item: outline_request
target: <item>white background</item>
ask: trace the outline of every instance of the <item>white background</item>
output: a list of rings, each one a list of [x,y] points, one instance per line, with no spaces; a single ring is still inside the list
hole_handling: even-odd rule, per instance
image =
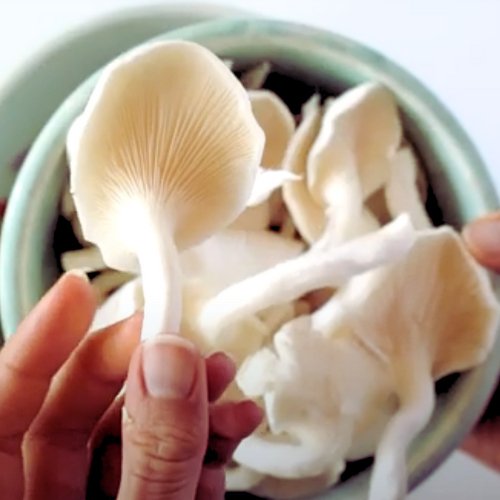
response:
[[[217,3],[242,8],[271,16],[319,26],[356,39],[373,47],[404,66],[431,88],[452,111],[471,136],[489,167],[498,188],[500,181],[500,0],[236,0],[222,0]],[[35,51],[60,34],[87,21],[122,8],[145,4],[138,0],[83,0],[79,2],[60,0],[0,0],[0,84]],[[457,500],[491,500],[500,498],[500,478],[458,452],[425,484],[411,496],[412,500],[440,500],[448,497]]]

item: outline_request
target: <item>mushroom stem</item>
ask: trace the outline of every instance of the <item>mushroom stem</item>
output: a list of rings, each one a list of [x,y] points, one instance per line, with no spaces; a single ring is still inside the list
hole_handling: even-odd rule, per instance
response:
[[[433,411],[435,402],[434,385],[429,366],[406,358],[404,362],[411,365],[397,374],[400,382],[400,407],[388,423],[377,447],[373,472],[371,478],[369,492],[369,500],[396,500],[404,498],[407,488],[406,453],[410,444],[415,437],[428,423]]]
[[[330,251],[312,249],[296,258],[285,261],[269,269],[228,287],[205,304],[198,323],[216,338],[228,324],[272,306],[294,300],[317,288],[342,286],[351,277],[401,258],[409,251],[415,240],[415,234],[408,217],[404,215],[375,232],[361,237],[357,240],[345,243]]]
[[[181,271],[178,252],[168,231],[158,231],[158,225],[151,224],[140,244],[138,256],[142,279],[144,298],[144,317],[141,335],[142,341],[151,338],[159,334],[172,333],[179,333],[181,320],[182,306]]]

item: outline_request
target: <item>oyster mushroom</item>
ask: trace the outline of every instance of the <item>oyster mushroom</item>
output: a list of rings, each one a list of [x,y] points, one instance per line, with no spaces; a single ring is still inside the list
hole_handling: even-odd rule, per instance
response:
[[[181,317],[181,276],[178,251],[198,243],[233,221],[244,208],[252,187],[263,149],[264,136],[252,113],[248,97],[243,87],[223,62],[208,50],[192,42],[169,41],[145,45],[117,59],[105,69],[83,113],[68,136],[68,152],[70,163],[71,189],[86,239],[98,246],[107,265],[118,270],[141,273],[145,299],[145,307],[142,339],[164,332],[179,332]]]
[[[325,209],[326,223],[325,229],[321,239],[321,244],[330,247],[355,237],[375,230],[379,228],[379,223],[363,203],[362,170],[359,165],[356,157],[351,145],[344,145],[346,132],[342,128],[351,129],[349,119],[343,119],[342,112],[346,106],[344,99],[350,100],[349,92],[335,100],[329,100],[325,105],[325,109],[318,134],[309,152],[307,164],[307,182],[312,194],[311,186],[315,187],[315,200]],[[354,111],[347,112],[347,117],[354,120],[351,115],[356,113],[358,102],[353,105]],[[382,185],[384,180],[382,176],[378,181]],[[347,120],[347,125],[341,125]],[[372,167],[379,168],[377,164]]]
[[[61,215],[67,220],[71,220],[72,216],[75,214],[76,210],[73,199],[68,187],[64,187],[63,193],[61,197],[60,208]]]
[[[414,232],[407,216],[401,216],[393,222],[373,233],[361,237],[332,249],[317,249],[313,246],[310,250],[295,258],[281,263],[270,269],[255,275],[226,288],[205,304],[198,319],[199,325],[216,337],[221,334],[224,326],[245,316],[254,314],[273,305],[280,304],[296,299],[309,292],[319,288],[341,286],[354,275],[403,257],[414,242]]]
[[[300,177],[286,170],[278,169],[266,169],[259,167],[253,187],[244,212],[230,225],[231,229],[241,229],[245,230],[256,229],[266,229],[277,217],[282,205],[281,195],[277,190],[283,187],[286,183],[299,181]]]
[[[274,93],[268,90],[250,90],[248,93],[254,115],[265,134],[265,145],[261,163],[261,166],[265,168],[276,169],[281,167],[284,155],[290,140],[295,130],[295,122],[293,116],[288,108],[282,100]]]
[[[322,162],[308,169],[307,176],[308,188],[318,204],[324,203],[325,194],[335,182],[337,176],[346,176],[345,168],[357,170],[363,201],[385,184],[389,176],[391,160],[402,140],[402,129],[396,104],[391,92],[379,84],[370,82],[358,86],[345,92],[337,98],[329,102],[322,127],[328,129],[323,138],[328,144],[329,162]],[[319,146],[323,147],[323,139],[318,136]]]
[[[356,277],[336,296],[344,313],[344,319],[338,323],[348,325],[352,335],[384,365],[392,379],[399,406],[384,428],[377,449],[369,496],[370,500],[395,500],[401,498],[406,490],[405,456],[408,445],[427,423],[435,406],[434,381],[450,373],[466,370],[484,361],[493,344],[499,317],[499,308],[485,271],[479,267],[467,251],[459,235],[449,227],[419,231],[416,241],[406,258],[398,263]]]
[[[201,346],[203,352],[223,349],[230,353],[238,364],[249,354],[259,348],[265,338],[271,334],[273,325],[268,325],[265,318],[261,319],[254,315],[236,322],[226,332],[225,337],[217,342],[209,334],[204,323],[197,320],[206,303],[223,290],[256,274],[272,268],[281,262],[295,258],[303,251],[304,246],[301,242],[284,238],[274,233],[266,231],[241,231],[225,230],[207,240],[200,245],[189,249],[181,255],[181,260],[184,277],[184,285],[185,309],[183,325],[183,332]]]
[[[256,206],[266,201],[274,191],[289,182],[296,182],[300,180],[300,177],[287,170],[273,170],[260,168],[257,174],[253,189],[247,202],[247,207],[251,207]]]
[[[399,150],[395,155],[390,166],[390,175],[385,188],[385,198],[387,207],[392,217],[396,217],[403,213],[408,213],[416,229],[425,229],[433,226],[422,201],[418,186],[419,170],[416,158],[411,149],[406,147]]]
[[[390,380],[383,367],[370,353],[344,335],[338,335],[331,338],[314,329],[310,315],[295,319],[283,326],[274,337],[271,348],[264,348],[248,358],[239,370],[237,376],[237,383],[246,396],[264,398],[269,434],[262,436],[252,436],[243,442],[235,454],[235,460],[246,466],[277,477],[307,478],[337,471],[335,481],[343,470],[346,457],[357,434],[360,420],[364,419],[365,412],[376,399],[381,388],[387,390]],[[285,444],[279,441],[279,436],[288,436],[289,442]],[[258,457],[263,455],[275,458],[272,463]],[[356,366],[356,372],[352,373],[352,366]]]
[[[107,299],[110,294],[114,292],[123,285],[135,277],[133,274],[112,270],[106,270],[90,281],[96,293],[99,303],[103,303]]]
[[[225,468],[225,480],[226,478],[225,486],[227,491],[247,491],[258,485],[263,480],[265,476],[262,474],[237,464],[232,464]]]
[[[322,112],[319,95],[313,95],[303,107],[302,114],[302,120],[291,139],[283,161],[283,168],[301,177],[301,181],[288,183],[283,186],[283,199],[299,233],[308,243],[312,243],[319,239],[323,233],[326,225],[326,218],[322,206],[314,200],[307,186],[307,161],[310,149],[320,129]]]
[[[77,269],[87,273],[91,272],[100,271],[106,268],[106,265],[98,248],[94,246],[65,252],[61,256],[61,264],[64,271],[68,271]]]
[[[264,84],[271,70],[271,65],[268,61],[264,61],[253,67],[244,72],[241,76],[240,80],[242,84],[246,89],[251,90],[256,90],[261,88]]]
[[[120,286],[115,292],[110,295],[98,309],[94,318],[90,331],[96,331],[125,319],[131,316],[137,311],[142,309],[144,305],[144,300],[142,290],[141,278],[135,278]]]
[[[253,230],[258,231],[267,229],[271,220],[271,207],[268,200],[254,206],[247,207],[238,217],[234,222],[230,224],[229,228],[233,230]]]
[[[356,458],[371,453],[374,443],[378,441],[370,489],[370,500],[395,500],[404,497],[406,489],[405,456],[408,445],[429,420],[434,404],[434,381],[450,373],[466,370],[484,361],[493,344],[499,320],[499,306],[489,284],[486,272],[474,262],[457,233],[449,227],[419,231],[415,244],[404,259],[355,277],[330,300],[338,302],[336,322],[332,322],[328,331],[319,331],[314,316],[297,318],[286,325],[275,335],[272,346],[261,349],[247,359],[238,372],[237,383],[247,396],[264,398],[269,431],[267,435],[255,435],[243,441],[234,456],[238,463],[262,473],[286,477],[307,477],[349,457]],[[278,436],[290,436],[289,442],[281,442]],[[273,459],[257,460],[264,455]],[[328,455],[334,448],[338,455]]]

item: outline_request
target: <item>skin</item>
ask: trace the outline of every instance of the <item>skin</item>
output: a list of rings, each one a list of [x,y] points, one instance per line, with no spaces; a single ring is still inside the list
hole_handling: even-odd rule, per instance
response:
[[[482,462],[500,473],[500,382],[483,416],[474,431],[468,436],[463,445],[464,450]],[[480,264],[494,272],[500,275],[500,210],[474,221],[464,229],[463,234],[464,240],[472,254]]]
[[[87,333],[96,309],[96,299],[87,280],[74,274],[66,274],[41,300],[0,352],[0,488],[3,500],[73,500],[117,498],[121,500],[218,500],[224,497],[224,466],[241,440],[253,432],[262,419],[261,410],[251,401],[220,403],[218,399],[235,376],[235,366],[222,352],[204,359],[189,342],[176,336],[163,336],[161,343],[139,344],[142,317],[138,315],[93,334]],[[500,273],[500,212],[474,222],[464,229],[464,240],[479,263]],[[480,424],[464,443],[465,450],[500,471],[500,420],[498,390]],[[173,356],[169,369],[155,372],[156,389],[152,391],[143,360],[151,352]],[[189,385],[178,385],[187,372],[191,374]],[[126,379],[126,397],[117,397]],[[171,386],[183,389],[174,393],[165,389]]]
[[[190,343],[175,336],[175,342],[160,345],[182,360],[182,371],[194,374],[189,391],[182,398],[148,393],[143,362],[145,349],[156,351],[158,345],[139,344],[141,317],[137,316],[94,334],[86,334],[96,309],[96,300],[88,280],[73,274],[66,274],[45,296],[0,351],[0,488],[3,500],[74,500],[115,498],[119,500],[222,499],[224,494],[224,465],[241,439],[253,432],[262,418],[261,411],[252,402],[220,403],[218,399],[236,373],[231,360],[220,352],[204,359]],[[168,381],[161,372],[156,374],[161,387],[166,387],[180,374],[170,371]],[[126,379],[127,385],[125,400],[116,398]]]

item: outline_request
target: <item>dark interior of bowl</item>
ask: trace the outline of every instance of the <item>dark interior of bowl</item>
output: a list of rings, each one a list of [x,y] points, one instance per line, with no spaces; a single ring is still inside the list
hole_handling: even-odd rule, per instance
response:
[[[405,111],[404,107],[400,107],[406,138],[413,146],[426,172],[429,182],[427,204],[427,210],[436,226],[445,222],[457,225],[461,222],[456,216],[460,212],[458,208],[458,200],[454,199],[453,195],[449,196],[450,190],[446,183],[446,179],[439,175],[440,169],[432,148],[421,146],[428,143],[418,126]],[[299,118],[302,105],[315,93],[319,93],[324,97],[337,95],[351,86],[349,83],[340,81],[334,83],[330,81],[312,80],[308,74],[302,74],[295,68],[273,61],[272,66],[273,70],[265,81],[264,87],[275,92],[286,102],[293,114]],[[79,248],[80,244],[74,235],[69,222],[60,216],[56,224],[53,243],[53,248],[56,259],[55,267],[57,275],[62,272],[60,265],[60,256],[62,252]],[[367,458],[359,461],[349,463],[342,477],[341,482],[346,482],[371,466],[373,458]],[[436,385],[437,394],[446,394],[451,392],[460,377],[455,375],[442,380]],[[438,185],[442,191],[448,193],[445,204],[440,205],[436,199],[444,200],[433,191],[432,185]],[[232,499],[257,498],[247,493],[228,493],[225,498]],[[243,70],[247,69],[258,61],[248,61],[235,67],[235,73],[239,76]],[[432,169],[426,168],[432,164]]]

